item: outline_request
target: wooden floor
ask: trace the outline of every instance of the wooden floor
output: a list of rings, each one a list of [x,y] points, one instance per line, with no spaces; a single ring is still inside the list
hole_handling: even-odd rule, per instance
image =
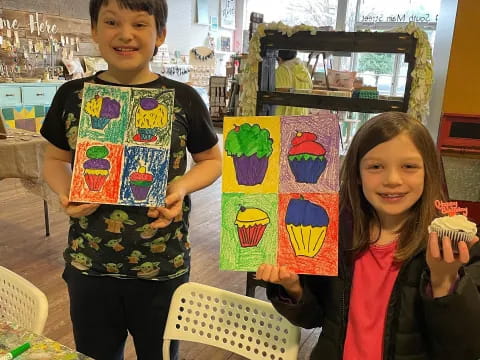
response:
[[[61,278],[64,265],[62,253],[66,244],[68,221],[66,216],[59,210],[50,210],[50,237],[45,236],[42,199],[26,191],[16,179],[0,180],[0,264],[27,278],[47,295],[49,302],[49,314],[44,335],[70,347],[74,348],[72,332],[68,310],[68,297],[65,284]],[[196,193],[192,196],[193,203],[191,221],[192,262],[191,281],[197,282],[226,289],[244,295],[246,274],[241,272],[223,271],[218,270],[221,184],[218,180],[214,185]],[[180,358],[188,360],[219,360],[223,359],[238,360],[243,358],[228,352],[204,345],[183,342],[180,349]],[[318,330],[312,331],[302,330],[302,346],[298,359],[307,359],[318,335]],[[130,339],[127,344],[126,359],[131,360],[136,358]],[[257,288],[256,297],[265,299],[265,294],[263,288]]]

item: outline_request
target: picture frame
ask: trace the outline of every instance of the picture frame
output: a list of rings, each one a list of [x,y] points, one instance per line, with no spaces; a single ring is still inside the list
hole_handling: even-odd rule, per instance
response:
[[[209,25],[208,6],[208,0],[197,0],[196,5],[197,3],[197,24],[202,25]]]
[[[220,50],[226,52],[230,52],[231,50],[231,38],[227,36],[221,36],[220,39]]]
[[[215,32],[219,31],[218,30],[218,16],[210,16],[210,31]]]
[[[220,23],[221,27],[229,29],[235,29],[235,0],[221,0],[220,5],[221,5],[220,12],[220,17],[221,21]]]

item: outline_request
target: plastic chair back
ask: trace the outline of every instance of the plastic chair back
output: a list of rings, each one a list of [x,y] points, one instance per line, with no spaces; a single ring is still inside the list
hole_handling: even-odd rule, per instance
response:
[[[29,281],[17,274],[1,266],[0,267],[0,320],[6,320],[20,326],[25,329],[33,332],[40,335],[43,331],[48,314],[48,302],[45,294]]]
[[[163,359],[170,359],[169,349],[171,340],[183,340],[206,344],[227,350],[250,359],[277,360],[297,360],[300,336],[300,329],[293,325],[276,311],[270,303],[216,288],[196,283],[190,282],[182,285],[175,291],[170,307],[168,318],[164,335],[163,352]]]

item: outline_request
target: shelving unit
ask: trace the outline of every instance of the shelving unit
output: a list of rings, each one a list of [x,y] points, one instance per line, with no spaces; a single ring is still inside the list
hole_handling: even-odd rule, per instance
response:
[[[341,32],[320,31],[313,35],[306,31],[298,32],[290,36],[276,31],[266,30],[266,36],[261,38],[261,54],[263,61],[259,62],[258,77],[257,108],[256,115],[268,115],[273,113],[272,105],[283,105],[343,111],[370,113],[376,113],[388,111],[407,111],[412,80],[411,74],[415,66],[415,52],[417,40],[413,36],[406,33]],[[276,52],[280,49],[293,49],[305,51],[321,51],[341,55],[346,53],[361,52],[384,53],[405,53],[405,60],[408,64],[407,78],[403,100],[385,100],[359,99],[309,94],[275,92],[275,70]]]

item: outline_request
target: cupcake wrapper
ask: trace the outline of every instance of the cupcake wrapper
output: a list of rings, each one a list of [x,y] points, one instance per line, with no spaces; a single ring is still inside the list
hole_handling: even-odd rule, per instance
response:
[[[461,241],[468,243],[473,240],[476,234],[455,230],[449,230],[443,229],[438,226],[432,226],[433,225],[429,226],[429,233],[433,232],[437,233],[440,245],[441,245],[443,237],[449,237],[452,243],[452,248],[454,251],[458,251],[458,243]]]

